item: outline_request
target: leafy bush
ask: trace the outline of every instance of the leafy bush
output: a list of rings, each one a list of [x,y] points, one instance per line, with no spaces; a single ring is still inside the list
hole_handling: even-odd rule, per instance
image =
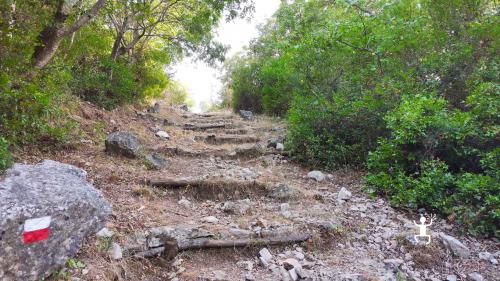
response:
[[[55,85],[60,81],[53,76],[43,76],[43,83],[39,81],[26,83],[21,83],[13,87],[11,81],[6,77],[0,88],[0,132],[9,143],[14,144],[27,144],[42,140],[46,141],[61,140],[66,136],[66,128],[62,119],[57,117],[61,114],[54,102],[58,94]]]
[[[1,172],[5,170],[10,166],[12,162],[12,158],[8,148],[9,148],[7,141],[4,138],[0,137],[0,172]]]
[[[287,146],[296,159],[313,166],[323,166],[334,168],[340,165],[362,165],[369,151],[375,148],[377,137],[386,129],[378,107],[371,107],[363,102],[352,104],[344,97],[338,95],[329,100],[325,97],[295,97],[288,115],[289,132],[287,140]]]
[[[74,71],[72,86],[73,93],[106,109],[112,109],[119,105],[132,102],[136,88],[136,84],[132,70],[125,62],[116,62],[107,57],[102,57],[79,65]]]
[[[482,86],[481,94],[477,93],[468,97],[470,110],[466,112],[456,109],[450,109],[447,101],[430,94],[422,94],[405,98],[399,107],[388,114],[386,120],[392,135],[380,140],[378,148],[369,155],[368,163],[369,173],[366,179],[368,185],[378,193],[390,197],[393,204],[412,208],[426,207],[444,214],[467,226],[468,231],[475,234],[482,233],[498,236],[500,221],[500,187],[498,151],[494,144],[498,134],[498,126],[492,126],[492,118],[498,118],[498,108],[489,107],[490,102],[494,102],[485,91],[489,88]],[[483,110],[481,114],[477,113],[479,109]]]

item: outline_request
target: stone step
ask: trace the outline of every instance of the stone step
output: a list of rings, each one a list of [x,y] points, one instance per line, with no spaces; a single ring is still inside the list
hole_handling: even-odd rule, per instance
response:
[[[211,135],[203,136],[195,136],[195,140],[198,141],[203,141],[208,144],[216,145],[229,144],[237,144],[252,143],[256,143],[260,141],[260,139],[254,136],[229,135],[223,135],[219,136],[212,134]]]

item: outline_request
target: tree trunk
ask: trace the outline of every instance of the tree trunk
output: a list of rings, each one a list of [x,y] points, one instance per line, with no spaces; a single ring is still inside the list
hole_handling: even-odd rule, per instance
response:
[[[33,69],[27,74],[28,78],[32,78],[36,75],[36,71],[45,67],[53,57],[63,39],[67,36],[71,35],[87,23],[94,17],[95,17],[104,4],[106,0],[99,0],[94,4],[90,10],[86,12],[83,16],[78,18],[71,26],[66,26],[65,23],[71,11],[72,7],[66,0],[60,0],[58,7],[53,20],[51,24],[44,28],[38,37],[40,44],[36,46],[32,58],[32,65]]]

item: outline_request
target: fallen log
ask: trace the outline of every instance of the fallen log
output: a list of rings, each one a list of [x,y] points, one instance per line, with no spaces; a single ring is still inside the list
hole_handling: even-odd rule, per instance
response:
[[[299,243],[310,239],[311,235],[307,233],[303,233],[301,234],[288,234],[284,237],[253,238],[245,239],[232,239],[228,240],[208,239],[199,239],[183,241],[179,242],[179,250],[207,249],[208,248],[232,248],[236,247],[259,246],[270,246],[286,244]]]
[[[253,237],[234,239],[216,239],[209,237],[190,238],[184,234],[180,234],[174,235],[175,231],[167,235],[161,234],[157,237],[156,236],[148,237],[149,240],[153,239],[160,242],[154,244],[154,247],[143,247],[138,251],[126,252],[134,256],[132,257],[143,258],[152,257],[161,255],[167,258],[172,258],[180,252],[200,249],[245,247],[266,246],[274,246],[278,245],[298,243],[306,241],[311,238],[311,234],[306,232],[274,232],[265,237]]]

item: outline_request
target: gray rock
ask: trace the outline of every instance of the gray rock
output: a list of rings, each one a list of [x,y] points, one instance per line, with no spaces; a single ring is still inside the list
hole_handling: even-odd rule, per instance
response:
[[[485,260],[489,260],[494,256],[491,253],[487,252],[480,252],[478,255],[479,259]]]
[[[128,157],[133,158],[137,157],[140,146],[139,140],[137,136],[131,133],[127,132],[112,132],[108,137],[105,142],[106,152],[110,154],[122,155]]]
[[[468,274],[467,279],[467,280],[474,281],[484,281],[484,277],[478,273],[476,272],[475,272]]]
[[[179,109],[180,109],[184,111],[189,111],[189,108],[187,104],[181,104],[180,106],[179,104]]]
[[[103,228],[99,231],[96,234],[97,237],[102,238],[111,238],[114,234],[113,232],[108,229],[108,228],[105,227]]]
[[[100,192],[86,181],[86,172],[76,167],[50,160],[46,160],[36,165],[30,165],[16,164],[7,172],[4,180],[0,182],[0,258],[0,280],[8,281],[15,280],[38,280],[42,279],[64,265],[67,259],[75,255],[80,248],[83,240],[104,227],[106,220],[111,213],[111,209]],[[25,231],[42,228],[48,226],[48,238],[43,240],[35,241],[29,239],[28,235],[24,236]]]
[[[344,187],[342,187],[338,194],[337,198],[339,199],[337,200],[348,200],[352,197],[352,193],[349,191]]]
[[[209,223],[218,223],[219,220],[214,216],[207,216],[209,217],[205,217],[201,220],[204,222]]]
[[[284,145],[281,143],[277,143],[276,145],[276,149],[281,151],[284,150]]]
[[[230,201],[224,202],[221,208],[224,212],[234,214],[246,214],[250,212],[251,204],[252,206],[250,199],[245,199],[241,200],[235,201]]]
[[[273,258],[272,254],[271,254],[267,248],[262,248],[259,252],[259,257],[264,266],[266,266],[267,267],[272,260]]]
[[[271,188],[268,194],[269,197],[277,199],[288,199],[294,196],[295,194],[295,190],[287,185],[288,184],[280,183]]]
[[[440,236],[441,240],[447,249],[449,250],[455,255],[462,258],[468,258],[470,255],[470,250],[463,244],[455,238],[451,236],[447,235],[443,233],[439,233],[439,238]]]
[[[154,134],[158,137],[164,139],[170,139],[170,137],[168,133],[162,130],[158,131]]]
[[[252,111],[240,110],[239,112],[240,116],[247,120],[251,120],[253,119],[253,115]]]
[[[186,208],[192,207],[191,206],[191,202],[183,197],[182,199],[178,201],[178,204]]]
[[[158,170],[162,170],[167,167],[168,163],[168,162],[164,157],[157,153],[153,153],[153,154],[146,156],[147,165],[152,169]]]
[[[122,250],[119,244],[113,242],[108,252],[111,258],[115,260],[119,260],[123,258]]]
[[[307,174],[307,177],[310,178],[314,179],[319,182],[323,181],[325,179],[325,175],[320,171],[314,170],[316,171],[312,171]]]
[[[457,281],[457,276],[455,275],[447,275],[446,280],[447,281]]]

